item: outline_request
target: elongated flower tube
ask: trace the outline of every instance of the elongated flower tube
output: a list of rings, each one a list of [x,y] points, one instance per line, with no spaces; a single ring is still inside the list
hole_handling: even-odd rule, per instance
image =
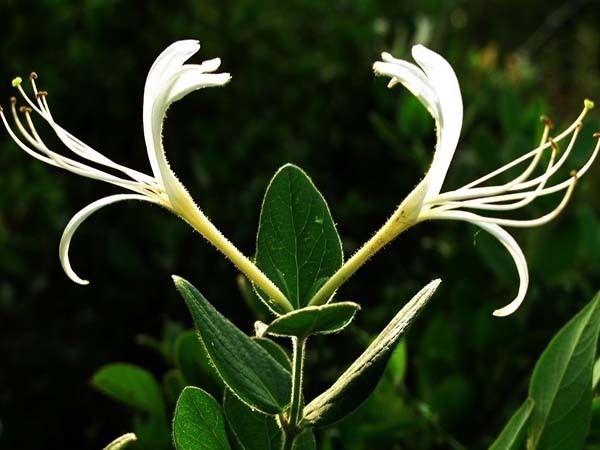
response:
[[[77,213],[66,226],[59,247],[60,261],[65,272],[75,283],[88,284],[87,280],[80,278],[74,271],[69,260],[69,247],[75,231],[91,214],[108,205],[125,200],[142,200],[159,205],[171,211],[186,221],[227,257],[258,286],[286,310],[292,310],[292,306],[280,290],[213,225],[196,204],[170,167],[166,158],[162,140],[162,130],[166,112],[170,105],[193,91],[206,87],[226,85],[232,77],[227,73],[213,73],[220,67],[220,59],[216,58],[199,64],[185,64],[187,60],[199,50],[200,46],[196,40],[182,40],[172,44],[159,55],[150,69],[146,80],[143,99],[143,126],[145,142],[152,175],[148,175],[116,163],[84,143],[67,131],[55,121],[50,111],[46,91],[39,90],[36,83],[37,74],[32,73],[30,77],[33,95],[28,94],[22,86],[22,79],[18,77],[12,81],[26,103],[17,108],[17,98],[11,98],[10,112],[15,126],[10,125],[4,112],[0,107],[0,117],[7,131],[18,146],[31,156],[43,162],[89,178],[100,180],[123,188],[131,192],[107,196],[92,203]],[[62,143],[73,155],[65,156],[50,149],[41,138],[34,124],[34,113],[49,125]]]
[[[450,65],[443,57],[421,45],[412,47],[412,56],[419,65],[395,58],[387,53],[382,53],[382,61],[376,62],[373,67],[376,74],[390,77],[389,88],[401,83],[416,96],[435,120],[437,141],[432,163],[424,178],[406,198],[383,226],[315,295],[310,304],[319,304],[327,301],[340,285],[374,254],[403,231],[419,222],[437,219],[470,222],[491,234],[507,249],[514,261],[520,280],[518,291],[514,300],[504,307],[494,311],[495,316],[505,316],[514,312],[522,302],[528,289],[529,277],[526,259],[520,247],[504,227],[530,227],[542,225],[555,218],[567,205],[577,181],[590,168],[600,149],[600,139],[586,163],[577,170],[573,170],[568,178],[551,182],[551,178],[565,165],[581,129],[584,117],[594,104],[589,100],[585,100],[583,111],[571,125],[554,137],[549,137],[553,126],[549,119],[543,118],[544,129],[538,146],[496,170],[460,188],[445,192],[441,190],[457,146],[462,125],[463,109],[460,87],[454,71]],[[484,215],[481,211],[509,211],[524,207],[539,197],[560,192],[564,195],[554,209],[540,217],[532,219],[515,219]],[[525,165],[511,181],[495,185],[490,182],[501,173]],[[541,174],[534,176],[545,151],[550,154],[549,161],[542,169]],[[566,146],[558,159],[560,145],[564,142]]]

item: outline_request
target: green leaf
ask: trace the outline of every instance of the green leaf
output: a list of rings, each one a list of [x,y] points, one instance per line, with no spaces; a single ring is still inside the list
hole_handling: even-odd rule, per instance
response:
[[[142,414],[135,414],[132,422],[134,431],[138,439],[135,445],[135,449],[169,450],[172,450],[171,428],[170,423],[166,416]]]
[[[279,414],[289,403],[291,388],[291,374],[261,346],[246,335],[222,315],[186,280],[173,275],[175,284],[188,306],[199,332],[200,339],[220,377],[231,390],[245,403],[267,414]]]
[[[529,396],[536,402],[531,418],[528,442],[528,450],[551,450],[578,449],[582,447],[590,424],[592,400],[592,377],[594,360],[600,323],[600,292],[590,303],[562,328],[549,344],[536,364],[530,385]]]
[[[280,364],[289,372],[292,373],[292,364],[290,356],[288,352],[278,344],[270,339],[262,337],[252,337],[252,340],[259,344],[262,347]]]
[[[303,338],[315,334],[328,334],[340,331],[348,325],[353,319],[356,313],[361,308],[358,304],[351,302],[338,302],[320,306],[308,306],[301,309],[290,312],[277,318],[266,328],[265,332],[277,336],[294,336]]]
[[[193,330],[189,330],[179,335],[175,343],[175,364],[181,371],[187,385],[201,386],[215,397],[219,398],[223,395],[224,385],[215,369],[211,364],[209,355],[201,343],[197,333]]]
[[[241,450],[280,450],[282,441],[282,432],[277,423],[274,416],[270,416],[254,411],[241,401],[237,397],[226,391],[223,403],[223,409],[232,434]]]
[[[283,433],[273,416],[268,416],[258,412],[254,411],[229,392],[226,392],[223,405],[224,412],[232,434],[235,439],[237,445],[240,450],[280,450],[282,445],[283,437]],[[316,445],[314,435],[311,431],[307,429],[297,437],[292,450],[316,450]]]
[[[600,448],[600,397],[594,397],[592,404],[592,416],[590,425],[590,429],[589,433],[586,438],[585,447],[586,449],[591,448]]]
[[[304,410],[304,421],[312,426],[323,426],[331,424],[343,418],[355,409],[368,398],[375,388],[385,369],[388,361],[396,345],[425,306],[439,285],[440,280],[434,280],[419,291],[399,312],[355,362],[345,371],[331,387],[308,404]]]
[[[135,365],[126,363],[114,363],[103,366],[93,375],[92,384],[97,390],[114,399],[138,410],[153,414],[165,416],[165,407],[162,392],[160,385],[151,373],[144,369]]]
[[[282,291],[295,308],[300,308],[306,305],[312,296],[325,281],[342,266],[343,257],[341,242],[326,202],[304,171],[294,165],[288,164],[278,170],[267,188],[262,207],[257,238],[256,264]],[[284,313],[282,309],[261,295],[263,299],[275,312]]]
[[[195,387],[186,387],[178,400],[173,421],[173,439],[177,450],[231,450],[227,437],[223,415],[220,407],[214,398],[204,391]]]
[[[293,450],[316,450],[316,442],[314,434],[311,429],[306,429],[297,437],[295,443],[294,441]]]
[[[166,400],[167,400],[168,404],[175,404],[181,392],[186,385],[183,375],[179,369],[169,369],[163,376],[162,382]]]
[[[523,448],[523,444],[525,440],[528,422],[534,407],[535,402],[532,399],[528,398],[514,414],[505,426],[496,440],[489,448],[489,450],[519,450]]]
[[[116,439],[106,446],[103,450],[121,450],[125,448],[128,444],[137,440],[136,435],[132,433],[128,433],[123,435]]]

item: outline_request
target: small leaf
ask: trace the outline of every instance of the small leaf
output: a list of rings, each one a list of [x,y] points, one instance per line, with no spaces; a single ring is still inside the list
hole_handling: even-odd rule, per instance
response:
[[[291,312],[281,316],[276,319],[267,327],[265,332],[277,336],[286,336],[307,337],[314,334],[328,334],[340,331],[350,323],[360,308],[358,304],[350,302],[338,302],[320,306],[308,306]]]
[[[193,387],[186,387],[182,393],[177,403],[173,424],[173,439],[177,450],[231,450],[226,434],[224,418],[220,407],[214,398],[199,388]]]
[[[116,439],[106,446],[103,450],[121,450],[125,448],[128,444],[137,440],[135,433],[128,433],[123,435]]]
[[[505,426],[496,440],[489,448],[489,450],[519,450],[523,448],[523,444],[525,440],[528,422],[534,407],[535,402],[532,399],[528,398],[514,414]]]
[[[175,404],[181,392],[186,385],[183,375],[179,369],[169,369],[163,376],[163,387],[165,394],[166,399],[169,404]]]
[[[388,361],[396,345],[425,306],[439,285],[441,280],[434,280],[423,288],[407,303],[356,361],[347,369],[329,389],[320,395],[307,405],[304,410],[304,421],[312,426],[323,426],[331,424],[343,418],[355,409],[368,398],[375,388],[385,369]]]
[[[101,367],[94,375],[92,379],[92,385],[101,392],[114,399],[136,409],[152,414],[165,415],[165,407],[161,388],[159,384],[150,372],[142,368],[132,364],[122,363],[113,363]]]
[[[256,264],[282,291],[295,308],[300,308],[306,305],[321,284],[340,268],[343,260],[341,242],[328,207],[323,197],[303,170],[293,165],[287,164],[278,170],[267,188],[262,207],[257,238]],[[264,301],[277,313],[285,313],[280,308],[261,295]]]
[[[188,282],[174,275],[175,284],[188,306],[199,332],[200,339],[220,377],[231,390],[245,403],[267,414],[279,414],[289,403],[291,388],[291,374],[261,346],[246,335],[222,315]]]
[[[593,300],[560,330],[543,352],[535,367],[530,385],[529,395],[536,403],[531,417],[528,441],[528,450],[551,450],[578,449],[582,447],[590,425],[592,401],[592,381],[594,360],[600,324],[600,292]]]

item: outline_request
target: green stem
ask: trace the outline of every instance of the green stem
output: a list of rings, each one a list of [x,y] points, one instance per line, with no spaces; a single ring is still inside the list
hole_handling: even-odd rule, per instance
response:
[[[295,436],[289,435],[286,432],[283,437],[282,450],[292,450],[295,438]]]
[[[310,301],[309,305],[314,306],[326,303],[340,286],[346,282],[355,272],[388,243],[396,237],[402,232],[417,222],[423,205],[424,196],[428,185],[425,178],[405,199],[398,207],[394,213],[375,234],[372,238],[368,241],[348,260],[341,267],[317,292]]]
[[[289,418],[289,428],[295,432],[296,431],[300,420],[301,408],[301,403],[303,379],[303,368],[306,339],[305,337],[300,338],[296,337],[293,341],[293,376],[290,411]]]

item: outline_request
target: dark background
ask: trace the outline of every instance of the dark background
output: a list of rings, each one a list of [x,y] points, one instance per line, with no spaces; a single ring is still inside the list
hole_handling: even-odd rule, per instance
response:
[[[141,121],[142,93],[147,71],[156,56],[170,43],[181,38],[198,38],[203,45],[194,62],[219,56],[234,79],[227,87],[204,90],[187,97],[170,110],[165,130],[165,147],[172,166],[199,204],[221,230],[249,256],[253,251],[261,198],[271,175],[283,164],[290,161],[306,169],[328,201],[348,255],[365,241],[418,181],[430,163],[434,141],[433,122],[418,102],[400,87],[388,92],[385,80],[375,78],[370,67],[383,49],[410,60],[410,46],[418,41],[441,53],[454,65],[464,94],[465,126],[445,187],[458,187],[535,146],[541,131],[539,115],[546,114],[565,127],[579,114],[585,97],[600,101],[600,33],[597,24],[600,2],[521,0],[477,2],[442,0],[412,1],[148,1],[84,0],[0,1],[0,104],[7,106],[13,77],[37,70],[56,119],[73,134],[120,163],[149,173]],[[22,153],[6,134],[0,134],[0,449],[98,449],[129,427],[130,412],[94,391],[88,380],[100,365],[113,361],[132,361],[160,375],[165,369],[162,359],[135,341],[140,333],[159,336],[166,320],[192,324],[169,276],[174,272],[191,280],[223,312],[249,333],[254,319],[237,291],[234,268],[184,223],[159,208],[130,203],[112,206],[93,216],[75,236],[70,253],[75,270],[92,281],[89,287],[74,285],[63,273],[56,254],[61,233],[70,217],[89,202],[119,190],[45,166]],[[375,334],[422,285],[437,276],[445,280],[432,303],[408,336],[408,376],[392,394],[374,398],[361,420],[318,435],[325,442],[337,442],[335,448],[485,448],[526,394],[528,377],[539,354],[553,335],[600,287],[600,173],[597,165],[579,184],[569,209],[547,227],[514,232],[528,259],[532,278],[526,302],[516,314],[500,320],[490,313],[512,299],[517,289],[516,271],[500,244],[467,224],[452,222],[425,223],[406,232],[352,278],[338,296],[363,304],[355,332],[316,342],[317,351],[308,359],[308,396],[322,390],[361,350],[358,329]],[[591,134],[599,128],[598,112],[593,110],[572,160],[573,168],[586,159],[594,144]],[[559,200],[541,201],[517,213],[519,218],[541,215]]]

